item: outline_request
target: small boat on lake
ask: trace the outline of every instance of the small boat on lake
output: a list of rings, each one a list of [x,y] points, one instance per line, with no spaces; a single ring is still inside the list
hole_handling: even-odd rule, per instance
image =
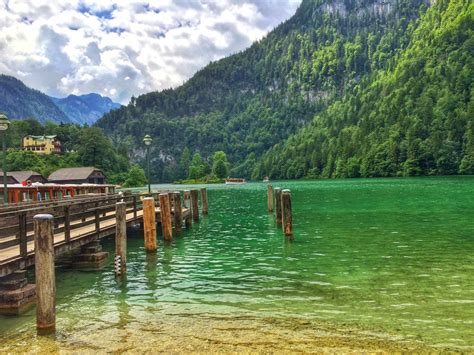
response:
[[[264,183],[268,183],[270,181],[268,176],[265,176],[263,180]]]
[[[228,185],[239,185],[247,183],[245,182],[247,181],[243,178],[228,178],[226,179],[225,180],[225,184]]]

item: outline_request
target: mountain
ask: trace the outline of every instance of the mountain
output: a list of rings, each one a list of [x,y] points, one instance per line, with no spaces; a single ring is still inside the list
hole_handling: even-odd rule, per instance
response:
[[[59,109],[46,94],[28,87],[22,82],[14,77],[0,74],[0,111],[5,112],[10,119],[21,119],[34,117],[43,123],[49,120],[58,123],[62,122],[67,123],[70,121],[64,112]]]
[[[67,115],[70,121],[75,123],[92,125],[102,116],[112,110],[121,107],[121,105],[112,101],[110,98],[101,96],[101,95],[94,93],[83,95],[78,96],[74,95],[70,95],[64,98],[57,98],[51,97],[52,101]]]
[[[466,1],[438,1],[408,30],[408,45],[406,49],[397,53],[386,68],[382,68],[354,87],[353,91],[344,95],[314,117],[312,123],[285,141],[272,147],[254,167],[252,175],[256,178],[266,174],[275,178],[326,177],[367,177],[474,174],[474,3]]]
[[[150,134],[154,139],[151,152],[153,176],[164,181],[175,180],[186,175],[187,160],[182,151],[200,152],[208,161],[214,151],[222,150],[226,152],[232,165],[232,175],[257,178],[267,175],[273,178],[383,176],[474,173],[474,138],[472,94],[474,59],[473,19],[474,11],[472,2],[460,0],[303,0],[295,15],[245,51],[209,64],[180,87],[134,97],[128,106],[110,112],[97,122],[117,143],[128,146],[134,160],[140,161],[144,158],[143,135]]]

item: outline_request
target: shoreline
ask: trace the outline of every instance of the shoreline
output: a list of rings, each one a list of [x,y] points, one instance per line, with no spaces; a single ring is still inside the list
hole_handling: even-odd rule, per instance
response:
[[[55,337],[36,337],[33,327],[28,326],[15,337],[7,337],[1,341],[0,349],[1,353],[36,352],[87,353],[91,352],[100,353],[113,352],[117,353],[156,352],[202,353],[217,352],[273,352],[278,353],[311,352],[322,353],[329,352],[346,353],[363,352],[376,353],[413,352],[419,353],[462,352],[470,350],[431,346],[422,341],[411,340],[406,337],[368,331],[353,327],[342,327],[322,321],[316,321],[299,318],[271,317],[223,316],[215,314],[190,315],[162,314],[143,310],[143,318],[125,314],[119,317],[118,321],[100,326],[96,324],[88,331],[75,325],[59,330]]]

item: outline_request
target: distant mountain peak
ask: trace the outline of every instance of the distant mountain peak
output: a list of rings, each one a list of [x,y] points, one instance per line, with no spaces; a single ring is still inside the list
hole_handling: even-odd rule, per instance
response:
[[[28,87],[20,80],[12,76],[0,74],[0,111],[5,112],[10,119],[22,119],[34,117],[39,121],[43,123],[47,121],[53,121],[57,123],[68,123],[70,121],[66,114],[58,108],[49,96],[37,90]]]
[[[114,109],[121,107],[121,105],[112,101],[110,98],[103,96],[97,93],[87,93],[89,94],[77,95],[71,94],[64,98],[52,98],[53,102],[66,114],[71,121],[80,124],[85,124],[92,125],[101,117],[106,113]]]
[[[42,123],[48,121],[52,121],[58,123],[71,123],[92,125],[102,116],[112,110],[122,106],[114,102],[109,98],[96,93],[90,93],[82,95],[77,95],[71,94],[66,97],[62,98],[51,97],[37,90],[28,87],[20,80],[12,76],[0,74],[0,111],[5,112],[9,118],[14,119],[35,118]]]

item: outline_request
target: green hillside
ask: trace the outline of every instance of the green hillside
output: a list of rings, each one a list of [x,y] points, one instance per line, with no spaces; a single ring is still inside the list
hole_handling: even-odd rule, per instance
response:
[[[474,174],[474,3],[466,1],[439,1],[422,18],[410,39],[410,47],[397,55],[394,67],[376,72],[367,83],[356,87],[314,118],[312,124],[267,152],[254,169],[253,176],[258,177],[268,174],[275,178],[326,177],[357,177],[465,174]]]
[[[274,178],[369,176],[404,174],[432,174],[468,172],[468,150],[473,141],[466,132],[468,119],[467,107],[471,97],[472,61],[472,5],[467,1],[438,1],[429,8],[427,1],[389,0],[304,0],[294,16],[245,51],[208,65],[182,86],[174,89],[151,93],[132,99],[129,105],[105,115],[98,123],[117,143],[125,144],[132,151],[133,159],[140,161],[144,155],[141,140],[145,134],[153,135],[152,170],[155,180],[168,181],[186,177],[189,152],[198,152],[208,161],[215,151],[226,151],[232,168],[232,175],[258,178],[269,173]],[[434,81],[437,85],[428,90],[424,85]]]

